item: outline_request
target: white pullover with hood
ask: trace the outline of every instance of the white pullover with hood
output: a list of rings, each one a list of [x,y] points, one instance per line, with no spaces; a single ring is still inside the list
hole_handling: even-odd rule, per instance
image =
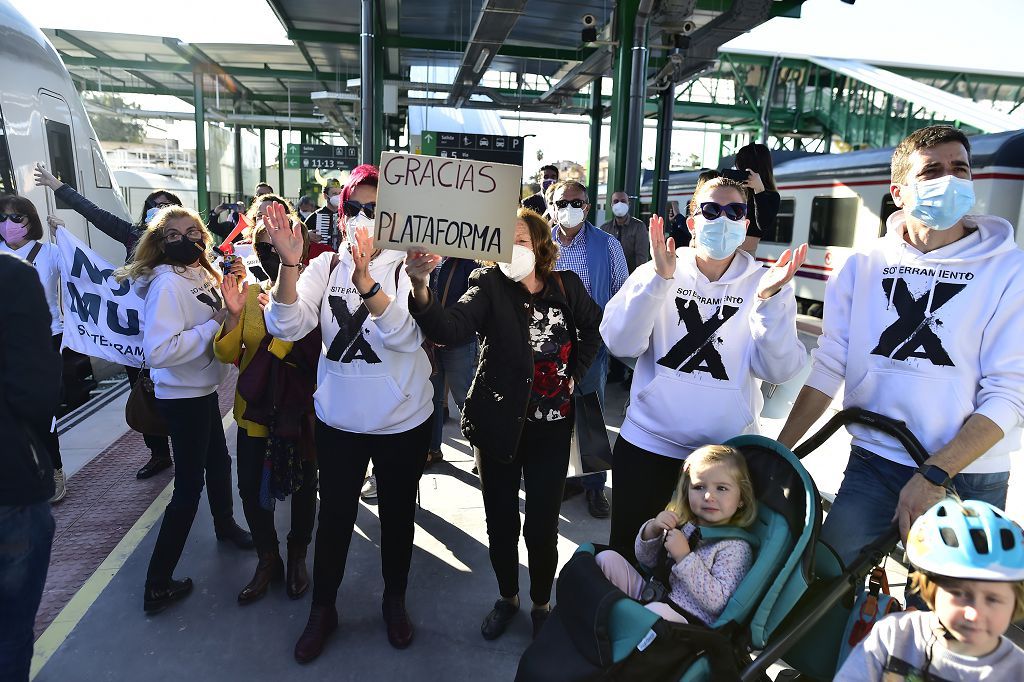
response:
[[[379,318],[369,314],[352,282],[353,259],[345,247],[338,255],[338,265],[331,269],[334,253],[326,252],[312,260],[297,282],[297,301],[286,305],[272,297],[265,311],[266,328],[274,337],[288,341],[298,341],[320,324],[323,338],[323,348],[317,371],[317,389],[314,394],[315,410],[319,419],[331,427],[352,433],[385,434],[401,433],[420,425],[433,414],[433,392],[430,361],[421,347],[425,337],[407,309],[412,284],[404,268],[404,252],[385,249],[369,263],[369,274],[392,300]]]
[[[675,275],[670,281],[657,274],[653,260],[637,267],[606,307],[600,330],[609,351],[617,357],[638,357],[631,388],[630,403],[619,435],[635,446],[659,455],[682,460],[700,446],[720,443],[736,435],[759,432],[757,417],[764,403],[755,378],[781,384],[796,375],[807,361],[806,350],[796,334],[796,301],[790,283],[768,300],[760,300],[756,294],[765,271],[751,255],[740,249],[721,278],[713,283],[697,269],[695,248],[678,248]]]
[[[227,367],[216,359],[213,352],[213,340],[220,326],[213,316],[223,305],[218,283],[210,273],[201,267],[186,267],[164,264],[155,267],[151,275],[136,282],[135,289],[145,301],[143,346],[147,365],[151,368],[156,398],[171,399],[202,397],[214,392],[226,375]]]
[[[973,412],[988,417],[1004,432],[1004,438],[964,470],[965,474],[1009,471],[1009,453],[1019,449],[1024,408],[1024,253],[1015,244],[1012,226],[999,216],[966,216],[967,237],[924,254],[905,241],[906,226],[903,211],[897,211],[887,220],[888,232],[866,251],[854,254],[827,286],[822,334],[806,384],[833,398],[846,380],[843,408],[856,406],[904,421],[931,454],[950,442]],[[896,463],[917,467],[895,439],[862,427],[850,426],[854,444]]]

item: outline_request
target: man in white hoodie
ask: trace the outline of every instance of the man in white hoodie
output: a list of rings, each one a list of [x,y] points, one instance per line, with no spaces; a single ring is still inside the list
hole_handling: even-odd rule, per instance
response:
[[[810,375],[778,440],[791,448],[826,409],[845,381],[844,408],[856,406],[904,421],[931,455],[919,469],[895,439],[861,427],[850,427],[854,444],[843,482],[821,534],[846,564],[897,520],[904,538],[914,520],[944,496],[943,484],[951,478],[962,498],[983,500],[1000,508],[1005,505],[1011,451],[1019,447],[1024,403],[1024,255],[1015,245],[1013,227],[999,216],[967,215],[974,203],[968,140],[959,130],[944,125],[917,130],[897,146],[892,159],[890,191],[899,210],[888,219],[888,234],[852,256],[827,286],[823,327]]]

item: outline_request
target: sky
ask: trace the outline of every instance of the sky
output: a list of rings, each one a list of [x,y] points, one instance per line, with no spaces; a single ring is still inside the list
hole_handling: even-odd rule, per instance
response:
[[[837,0],[809,0],[803,4],[801,19],[776,18],[727,44],[724,49],[856,59],[884,64],[920,64],[955,70],[1021,74],[1024,52],[1021,48],[1021,28],[1024,24],[1024,0],[857,0],[853,6]],[[241,39],[254,44],[287,44],[286,34],[265,0],[176,0],[173,11],[154,12],[153,6],[133,0],[47,0],[10,0],[15,7],[40,27],[144,34],[175,37],[188,42],[229,42]],[[590,140],[588,126],[530,122],[528,128],[538,136],[528,139],[526,169],[528,174],[545,162],[566,159],[587,160]],[[710,151],[705,165],[714,165],[717,153],[717,137],[711,144],[702,133],[675,132],[672,149],[702,155],[704,146]],[[187,104],[147,97],[136,100],[145,108],[187,110]],[[187,124],[169,126],[185,146],[195,145]],[[644,160],[654,157],[655,132],[645,130]],[[518,124],[509,122],[509,134],[517,134]],[[602,144],[602,154],[607,154],[607,129]],[[543,150],[544,161],[536,160],[536,150]]]

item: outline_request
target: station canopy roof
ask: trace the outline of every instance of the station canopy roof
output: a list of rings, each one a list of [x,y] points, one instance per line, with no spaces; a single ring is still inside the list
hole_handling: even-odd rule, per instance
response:
[[[424,105],[545,112],[582,113],[590,105],[584,93],[595,78],[612,76],[617,6],[650,11],[648,86],[667,79],[682,83],[715,63],[718,46],[776,15],[797,16],[803,0],[635,0],[615,3],[604,0],[551,0],[528,3],[524,0],[379,0],[377,35],[384,83],[396,87],[402,120],[408,106]],[[156,37],[44,28],[81,89],[117,93],[162,94],[193,100],[193,71],[201,72],[208,109],[220,100],[219,110],[257,117],[323,117],[324,102],[310,98],[316,92],[339,93],[331,106],[341,112],[323,123],[323,127],[358,129],[360,57],[360,0],[267,0],[286,32],[291,45],[251,45],[240,42],[190,44],[173,37]],[[584,44],[581,34],[586,14],[593,17],[599,41]],[[674,36],[686,33],[686,48],[670,59]],[[606,103],[612,93],[603,91]]]

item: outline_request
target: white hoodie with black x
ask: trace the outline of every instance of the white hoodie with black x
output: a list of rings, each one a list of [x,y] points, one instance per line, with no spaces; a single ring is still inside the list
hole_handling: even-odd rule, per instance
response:
[[[807,385],[834,397],[845,381],[844,407],[861,407],[905,422],[931,454],[951,441],[972,413],[986,416],[1002,429],[1005,438],[963,471],[969,474],[1009,471],[1009,453],[1019,449],[1024,408],[1024,253],[1015,245],[1012,225],[996,216],[968,216],[965,220],[970,232],[963,239],[924,254],[905,241],[905,217],[899,210],[888,219],[888,232],[865,252],[854,254],[826,287],[823,328]],[[916,466],[896,440],[862,427],[850,427],[854,445],[906,466]]]
[[[370,314],[352,283],[353,261],[348,249],[342,249],[337,266],[331,271],[333,253],[327,252],[312,260],[298,280],[296,303],[284,304],[272,298],[265,312],[267,329],[274,337],[289,341],[298,341],[320,324],[323,338],[323,348],[317,371],[317,389],[314,395],[315,411],[320,420],[334,428],[353,433],[393,434],[407,431],[423,423],[433,413],[433,388],[430,382],[430,362],[422,348],[423,334],[407,309],[412,284],[404,269],[404,252],[384,250],[369,264],[369,274],[392,300],[379,318]]]
[[[218,283],[210,273],[201,267],[184,267],[165,264],[155,267],[151,276],[136,283],[135,288],[145,301],[144,314],[145,323],[143,345],[147,364],[150,368],[157,398],[172,399],[202,397],[214,392],[226,375],[227,368],[214,357],[213,340],[220,326],[212,316],[224,306]]]
[[[702,445],[717,444],[742,433],[756,433],[763,400],[755,378],[781,384],[796,375],[806,362],[807,354],[795,331],[796,305],[791,283],[769,299],[761,301],[756,294],[765,270],[746,251],[739,250],[721,279],[712,283],[697,268],[694,248],[679,248],[674,278],[668,281],[656,273],[653,260],[638,267],[606,306],[600,330],[609,351],[617,357],[638,357],[631,388],[630,402],[620,435],[635,446],[663,456],[682,459]]]

